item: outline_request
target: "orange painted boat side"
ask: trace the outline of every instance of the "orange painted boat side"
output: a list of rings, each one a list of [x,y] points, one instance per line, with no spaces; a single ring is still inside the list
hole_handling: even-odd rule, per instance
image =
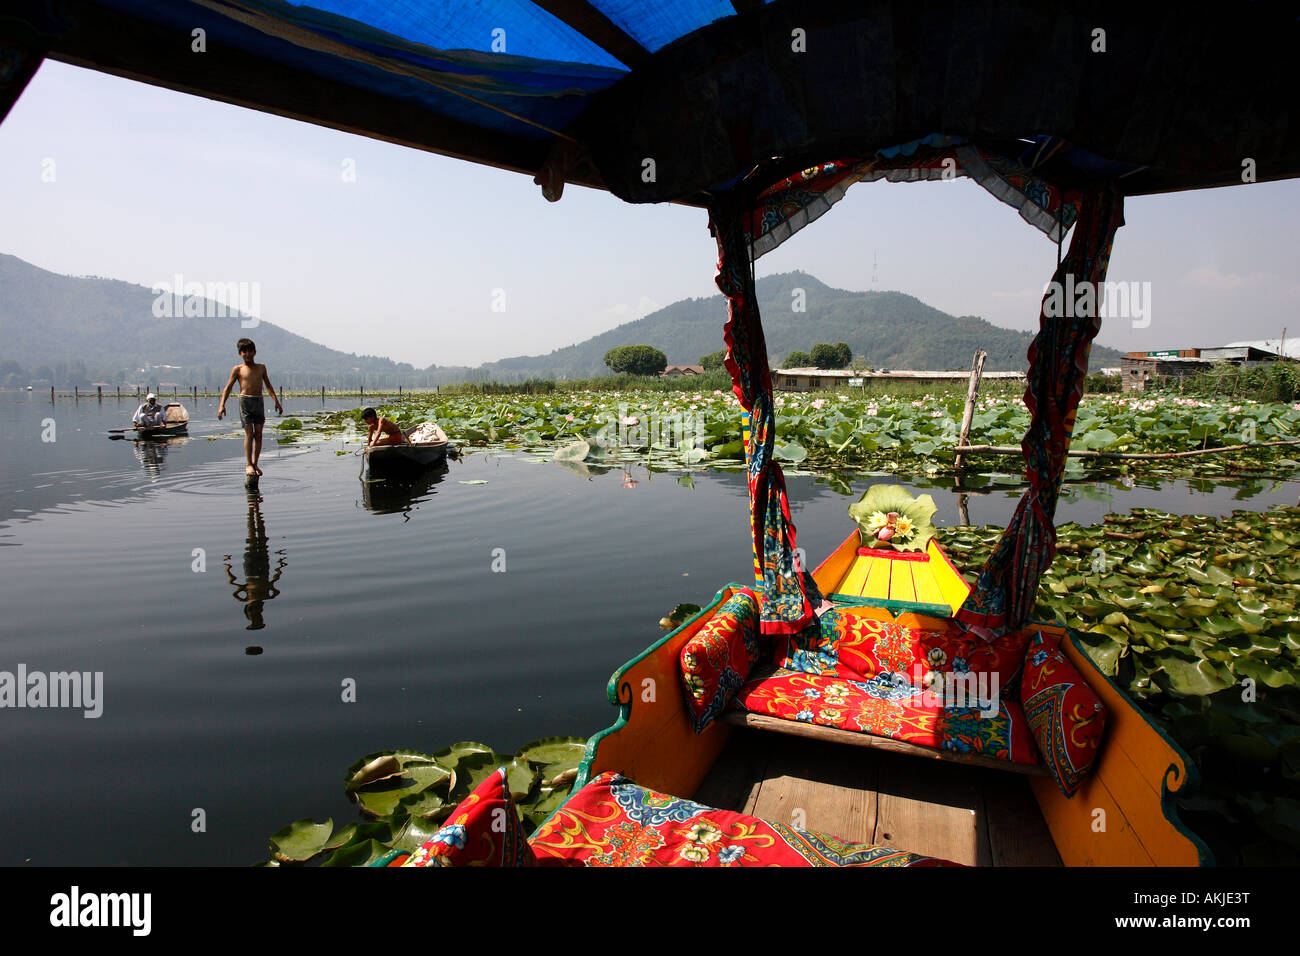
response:
[[[1209,866],[1214,862],[1208,847],[1182,824],[1173,798],[1180,791],[1195,786],[1197,774],[1178,747],[1129,700],[1099,669],[1062,627],[1034,626],[1057,644],[1107,707],[1107,727],[1098,760],[1074,797],[1066,798],[1051,778],[1035,778],[1030,782],[1063,862],[1068,866]]]
[[[697,736],[688,714],[681,677],[680,658],[682,647],[707,623],[716,609],[740,587],[733,584],[723,588],[706,608],[619,669],[611,676],[607,689],[609,700],[621,709],[615,724],[591,739],[574,791],[602,772],[616,770],[646,787],[683,797],[693,796],[732,734],[732,726],[716,720]]]

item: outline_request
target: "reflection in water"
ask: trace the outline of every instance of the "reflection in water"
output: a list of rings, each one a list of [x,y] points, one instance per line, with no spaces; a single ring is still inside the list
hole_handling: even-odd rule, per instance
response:
[[[247,533],[243,564],[244,583],[240,584],[232,570],[233,555],[225,555],[225,570],[235,598],[244,605],[243,612],[249,623],[246,629],[255,630],[266,627],[262,616],[264,603],[281,593],[275,586],[287,562],[284,550],[276,550],[276,569],[271,570],[271,558],[265,524],[260,508],[263,498],[255,491],[248,493]]]
[[[135,455],[142,465],[145,472],[149,477],[155,480],[159,478],[163,469],[163,463],[172,444],[184,444],[186,438],[162,440],[135,440],[131,442]]]
[[[362,479],[364,505],[367,509],[380,514],[402,513],[408,521],[413,506],[435,492],[432,487],[441,482],[448,473],[448,465],[445,460],[414,475],[407,477],[388,477],[381,479]]]

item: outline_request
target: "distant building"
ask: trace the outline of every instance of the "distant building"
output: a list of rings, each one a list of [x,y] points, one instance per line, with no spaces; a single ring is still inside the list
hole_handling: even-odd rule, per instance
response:
[[[1278,360],[1293,361],[1289,344],[1286,349],[1287,356],[1279,356],[1277,349],[1277,340],[1273,340],[1274,350],[1270,351],[1249,343],[1239,343],[1220,347],[1129,352],[1123,359],[1121,367],[1122,387],[1125,392],[1142,392],[1149,384],[1176,381],[1208,372],[1216,363],[1224,362],[1243,367],[1249,367]]]
[[[1294,360],[1300,360],[1300,337],[1289,337],[1284,343],[1279,339],[1269,339],[1248,341],[1229,342],[1227,347],[1238,347],[1245,346],[1252,347],[1267,353],[1279,354]]]
[[[773,373],[774,389],[780,391],[807,391],[836,388],[851,385],[877,385],[903,381],[926,384],[934,384],[969,381],[970,371],[883,370],[820,369],[816,368],[777,368]],[[983,373],[982,380],[1024,380],[1024,373],[1016,371],[989,371]]]
[[[690,376],[703,374],[704,370],[703,366],[697,365],[668,365],[660,374],[661,377],[673,377]]]

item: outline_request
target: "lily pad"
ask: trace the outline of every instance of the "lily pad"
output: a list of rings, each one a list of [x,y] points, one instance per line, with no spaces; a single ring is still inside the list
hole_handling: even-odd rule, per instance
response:
[[[578,736],[542,738],[526,745],[519,750],[517,756],[539,768],[559,765],[576,766],[585,756],[588,741]]]
[[[588,442],[582,440],[578,440],[556,449],[552,460],[559,462],[580,462],[586,460],[591,448]]]
[[[345,781],[348,793],[367,815],[381,818],[389,816],[405,798],[441,784],[444,791],[451,786],[452,770],[437,762],[435,757],[408,751],[394,751],[369,755],[350,767]],[[384,757],[391,757],[401,766],[397,773],[387,772],[392,764]],[[382,776],[366,778],[367,769]]]
[[[494,754],[493,749],[488,745],[475,741],[461,741],[450,745],[434,753],[432,759],[449,770],[455,769],[458,763],[462,757],[483,754]]]
[[[303,818],[292,823],[273,834],[270,839],[270,845],[274,859],[281,862],[303,862],[312,858],[324,850],[333,830],[333,820],[328,818],[324,823],[317,824],[309,818]]]
[[[320,865],[324,867],[360,867],[365,866],[390,852],[390,847],[374,839],[370,839],[362,842],[351,844],[336,851]]]

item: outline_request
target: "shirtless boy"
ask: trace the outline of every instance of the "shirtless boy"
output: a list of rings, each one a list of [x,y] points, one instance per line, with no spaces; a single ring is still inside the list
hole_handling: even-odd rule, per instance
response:
[[[241,423],[245,430],[244,446],[246,461],[246,476],[259,476],[263,473],[257,464],[261,452],[263,427],[265,422],[265,411],[262,393],[264,384],[274,401],[277,413],[283,414],[282,405],[269,379],[265,365],[255,362],[256,347],[251,339],[243,338],[236,345],[244,363],[234,367],[220,397],[218,419],[224,418],[225,404],[236,381],[240,384],[239,406]]]

